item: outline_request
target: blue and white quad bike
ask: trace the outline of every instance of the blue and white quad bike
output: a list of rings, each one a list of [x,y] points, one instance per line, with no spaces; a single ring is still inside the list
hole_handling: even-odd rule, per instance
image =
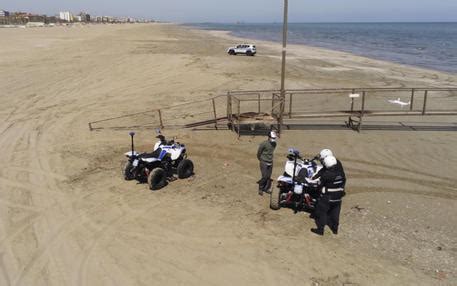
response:
[[[317,182],[312,180],[313,176],[323,167],[316,163],[316,159],[302,159],[298,150],[291,148],[288,152],[284,174],[277,179],[277,188],[273,188],[270,197],[270,209],[277,210],[283,207],[293,208],[296,211],[312,211],[315,207],[316,201],[319,195],[319,191]]]
[[[194,166],[192,161],[187,158],[186,148],[185,145],[178,142],[161,140],[155,144],[154,149],[152,153],[138,153],[134,148],[133,138],[135,134],[134,132],[130,132],[131,140],[131,151],[125,153],[125,155],[128,159],[123,166],[123,176],[125,180],[137,180],[142,183],[147,182],[150,189],[153,190],[157,190],[167,185],[169,181],[175,180],[174,174],[177,174],[178,178],[182,179],[187,178],[193,175]]]

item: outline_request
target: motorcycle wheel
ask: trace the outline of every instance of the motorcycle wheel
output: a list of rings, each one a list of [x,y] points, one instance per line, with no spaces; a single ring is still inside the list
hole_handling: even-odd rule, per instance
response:
[[[270,208],[273,210],[278,210],[281,208],[280,203],[280,189],[278,188],[272,188],[272,190],[270,196]]]
[[[153,190],[157,190],[162,188],[167,185],[167,178],[165,170],[161,168],[155,168],[149,173],[148,178],[148,184],[150,189]]]
[[[134,168],[132,164],[132,162],[128,161],[124,164],[123,169],[123,176],[125,180],[130,181],[128,180],[133,180],[135,177],[133,173],[132,172]]]
[[[177,168],[177,172],[178,178],[182,179],[190,177],[193,174],[194,166],[192,161],[188,159],[184,159],[178,164]]]

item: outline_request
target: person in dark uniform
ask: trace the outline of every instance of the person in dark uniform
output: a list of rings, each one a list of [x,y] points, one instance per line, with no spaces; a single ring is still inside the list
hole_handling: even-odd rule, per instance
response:
[[[319,160],[324,167],[324,159],[328,156],[334,156],[332,151],[329,149],[322,149],[317,156],[315,156],[314,160]],[[312,178],[314,181],[321,177],[321,176],[326,170],[326,168],[321,168]],[[336,168],[341,172],[343,177],[345,178],[345,173],[341,162],[337,158],[337,164]],[[308,216],[312,219],[316,219],[316,209]]]
[[[346,179],[342,165],[338,166],[337,160],[334,156],[330,155],[323,159],[324,166],[323,171],[319,173],[319,185],[321,188],[321,195],[317,203],[316,209],[314,214],[315,216],[317,228],[312,228],[311,231],[319,235],[324,235],[324,226],[328,225],[331,230],[334,234],[338,234],[339,221],[342,199],[345,195],[345,188]]]
[[[333,153],[330,149],[322,149],[319,154],[314,158],[317,159],[321,162],[322,165],[325,165],[324,164],[323,160],[328,156],[333,156],[336,158]],[[345,178],[345,175],[343,167],[341,162],[337,158],[337,169],[341,171],[339,172],[342,172],[342,174]],[[318,173],[313,176],[313,179],[320,177],[322,172],[325,171],[325,167],[318,172]]]
[[[259,195],[263,195],[264,191],[268,193],[271,187],[271,179],[273,164],[273,154],[277,144],[276,142],[277,136],[275,132],[271,131],[269,134],[268,139],[260,144],[257,153],[257,157],[259,161],[261,175],[261,179],[257,182],[259,185],[259,189],[258,191]]]

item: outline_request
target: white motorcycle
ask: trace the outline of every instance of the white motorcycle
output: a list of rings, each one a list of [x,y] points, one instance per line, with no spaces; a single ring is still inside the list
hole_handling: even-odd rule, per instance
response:
[[[187,178],[193,175],[194,167],[193,162],[187,158],[187,154],[185,145],[178,142],[161,140],[155,144],[154,149],[152,153],[139,153],[134,150],[134,143],[133,138],[135,134],[134,132],[130,132],[131,140],[131,151],[125,153],[125,155],[128,159],[123,168],[123,176],[125,180],[132,180],[136,179],[140,182],[147,182],[151,190],[157,190],[167,185],[168,181],[171,181],[175,179],[174,174],[177,174],[178,178],[182,179]]]
[[[288,207],[298,211],[302,210],[307,211],[312,211],[315,207],[316,202],[319,195],[318,182],[311,179],[323,168],[321,165],[316,163],[316,159],[305,159],[301,158],[299,151],[293,148],[289,150],[287,157],[284,174],[277,179],[277,187],[272,190],[270,197],[270,209],[277,210],[283,207]]]

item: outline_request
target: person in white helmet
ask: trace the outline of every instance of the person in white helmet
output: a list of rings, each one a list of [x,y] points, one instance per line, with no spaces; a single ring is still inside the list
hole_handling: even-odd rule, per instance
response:
[[[346,178],[343,170],[338,167],[337,160],[333,155],[328,155],[323,160],[324,167],[318,179],[321,190],[321,195],[317,203],[314,215],[315,216],[317,228],[312,228],[311,231],[319,235],[324,235],[324,226],[328,225],[331,230],[334,234],[338,234],[339,218],[341,208],[342,200],[345,194],[345,188]]]
[[[324,159],[329,156],[334,156],[333,152],[329,149],[322,149],[319,153],[315,158],[316,159],[317,159],[322,163],[320,164],[324,165]],[[344,169],[341,162],[337,158],[337,167],[340,172],[342,172],[344,177],[345,177]],[[313,179],[315,179],[321,176],[321,172],[325,171],[325,168],[323,168],[315,175],[314,175]]]
[[[268,140],[263,141],[258,147],[257,156],[259,163],[261,175],[261,179],[257,182],[259,185],[259,189],[258,191],[259,195],[263,195],[264,191],[268,193],[271,187],[271,179],[273,164],[273,156],[276,145],[277,136],[276,132],[272,131],[268,135]]]
[[[321,160],[325,159],[325,157],[329,156],[333,156],[333,152],[329,149],[322,149],[319,153],[318,158]]]

